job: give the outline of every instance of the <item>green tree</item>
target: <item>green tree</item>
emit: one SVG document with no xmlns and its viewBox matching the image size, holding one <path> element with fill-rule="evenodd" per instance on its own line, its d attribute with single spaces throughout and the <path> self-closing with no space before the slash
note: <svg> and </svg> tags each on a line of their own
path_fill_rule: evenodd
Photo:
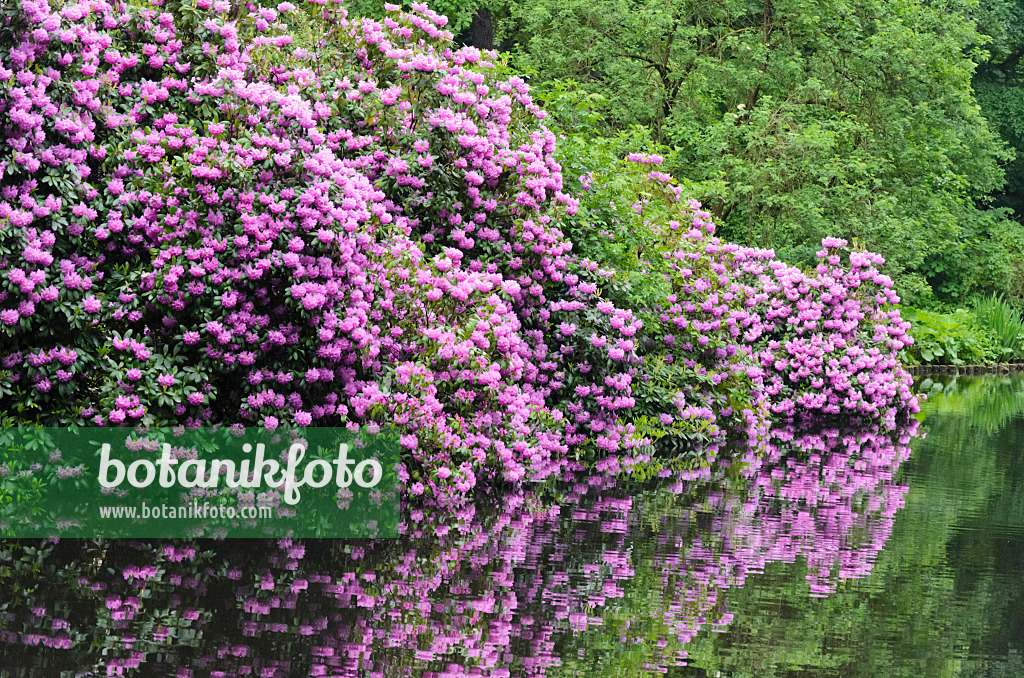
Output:
<svg viewBox="0 0 1024 678">
<path fill-rule="evenodd" d="M 981 115 L 971 87 L 976 62 L 988 56 L 966 5 L 879 0 L 782 0 L 722 2 L 623 0 L 513 0 L 509 33 L 519 41 L 519 60 L 544 79 L 576 79 L 586 91 L 603 95 L 608 101 L 607 127 L 611 130 L 638 124 L 651 128 L 654 139 L 676 148 L 678 174 L 708 189 L 698 196 L 715 214 L 729 240 L 774 247 L 793 263 L 809 263 L 823 235 L 843 236 L 884 254 L 904 296 L 926 304 L 933 287 L 941 299 L 955 301 L 978 289 L 1004 288 L 1012 282 L 984 278 L 976 267 L 956 264 L 965 257 L 984 264 L 985 247 L 1020 253 L 1019 228 L 1004 212 L 984 212 L 975 201 L 1002 187 L 1005 178 L 1000 163 L 1014 156 Z"/>
<path fill-rule="evenodd" d="M 989 57 L 980 64 L 974 77 L 974 87 L 983 114 L 990 124 L 1017 153 L 1017 159 L 1006 167 L 1006 186 L 995 195 L 996 203 L 1014 208 L 1019 214 L 1024 206 L 1024 155 L 1019 152 L 1024 149 L 1024 75 L 1022 59 L 1024 55 L 1024 4 L 1018 0 L 981 0 L 972 15 L 980 32 L 989 37 L 985 48 Z"/>
</svg>

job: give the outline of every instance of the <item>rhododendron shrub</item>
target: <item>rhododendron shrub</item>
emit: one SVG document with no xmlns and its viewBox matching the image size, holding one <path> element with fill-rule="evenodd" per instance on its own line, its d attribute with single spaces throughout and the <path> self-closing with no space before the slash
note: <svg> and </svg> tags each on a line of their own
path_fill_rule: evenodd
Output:
<svg viewBox="0 0 1024 678">
<path fill-rule="evenodd" d="M 814 296 L 795 273 L 763 274 L 747 269 L 750 257 L 779 263 L 714 241 L 710 224 L 695 211 L 692 224 L 663 223 L 673 297 L 641 307 L 603 296 L 615 290 L 615 270 L 574 250 L 564 232 L 579 204 L 564 185 L 555 140 L 525 83 L 473 48 L 454 49 L 444 18 L 417 4 L 409 14 L 392 7 L 384 21 L 348 20 L 342 7 L 240 4 L 221 0 L 65 3 L 25 0 L 0 9 L 0 176 L 0 403 L 10 422 L 100 425 L 241 423 L 266 427 L 382 423 L 400 426 L 407 460 L 402 475 L 412 493 L 462 499 L 482 478 L 509 481 L 549 476 L 575 451 L 612 468 L 647 461 L 650 436 L 693 432 L 714 440 L 736 423 L 760 431 L 769 407 L 785 415 L 795 408 L 831 408 L 830 386 L 815 382 L 814 337 L 760 346 L 759 337 L 790 335 L 758 309 L 789 293 Z M 822 322 L 819 333 L 826 342 L 846 341 L 851 362 L 835 368 L 866 416 L 890 416 L 908 397 L 888 353 L 853 353 L 868 337 L 850 302 L 851 331 Z M 656 393 L 641 396 L 659 423 L 638 411 L 634 388 L 671 363 L 671 373 Z M 851 282 L 828 260 L 827 289 Z M 792 369 L 801 375 L 777 385 L 763 370 Z M 882 329 L 899 326 L 870 307 L 870 321 Z M 858 381 L 872 370 L 885 382 L 881 388 Z M 811 301 L 824 309 L 839 297 Z"/>
<path fill-rule="evenodd" d="M 914 340 L 909 334 L 910 324 L 900 319 L 891 279 L 876 270 L 883 258 L 868 252 L 850 251 L 848 265 L 843 265 L 841 251 L 848 244 L 843 239 L 827 238 L 818 254 L 820 262 L 812 274 L 777 260 L 772 251 L 741 247 L 715 239 L 709 215 L 692 202 L 693 221 L 684 247 L 665 253 L 674 290 L 659 318 L 676 328 L 690 328 L 689 335 L 684 334 L 684 355 L 707 346 L 715 339 L 736 345 L 714 349 L 721 355 L 735 350 L 753 358 L 755 365 L 746 371 L 762 388 L 772 413 L 782 417 L 849 414 L 880 420 L 894 428 L 898 416 L 917 409 L 910 378 L 897 357 L 900 350 Z"/>
<path fill-rule="evenodd" d="M 632 407 L 629 389 L 638 325 L 629 311 L 605 307 L 584 325 L 561 320 L 562 315 L 594 308 L 602 271 L 592 262 L 569 259 L 571 244 L 555 226 L 559 213 L 574 210 L 574 200 L 562 192 L 552 133 L 528 121 L 542 117 L 520 78 L 496 79 L 474 49 L 451 52 L 443 18 L 427 11 L 349 24 L 342 9 L 324 13 L 323 55 L 292 45 L 279 16 L 296 12 L 289 4 L 231 14 L 223 3 L 172 12 L 99 3 L 70 5 L 57 12 L 46 3 L 27 3 L 8 15 L 4 110 L 9 122 L 3 212 L 7 268 L 4 316 L 6 393 L 29 420 L 103 425 L 179 421 L 189 426 L 235 420 L 261 425 L 386 421 L 408 428 L 403 443 L 436 480 L 461 493 L 474 486 L 476 469 L 490 464 L 509 480 L 549 473 L 571 445 L 589 441 L 607 451 L 638 444 L 618 416 Z M 597 404 L 567 418 L 552 395 L 584 389 Z M 587 375 L 599 363 L 584 385 L 566 384 L 566 364 Z"/>
<path fill-rule="evenodd" d="M 897 418 L 917 409 L 910 378 L 899 362 L 898 351 L 913 342 L 909 324 L 901 320 L 891 280 L 877 270 L 883 259 L 874 253 L 848 249 L 846 240 L 825 239 L 816 270 L 807 272 L 779 261 L 772 250 L 743 247 L 717 239 L 711 215 L 696 202 L 682 199 L 681 187 L 658 168 L 664 158 L 648 153 L 632 153 L 622 161 L 611 164 L 596 162 L 574 182 L 586 220 L 575 218 L 568 230 L 575 233 L 590 227 L 603 229 L 606 241 L 583 252 L 608 261 L 634 257 L 627 269 L 615 273 L 622 286 L 609 285 L 604 290 L 616 305 L 633 309 L 643 324 L 637 410 L 646 424 L 642 430 L 654 437 L 678 437 L 683 431 L 678 422 L 709 424 L 698 430 L 719 433 L 718 420 L 748 427 L 755 436 L 762 436 L 766 409 L 776 418 L 847 415 L 880 420 L 893 427 Z M 622 190 L 623 177 L 634 189 Z M 735 409 L 744 408 L 737 420 Z"/>
</svg>

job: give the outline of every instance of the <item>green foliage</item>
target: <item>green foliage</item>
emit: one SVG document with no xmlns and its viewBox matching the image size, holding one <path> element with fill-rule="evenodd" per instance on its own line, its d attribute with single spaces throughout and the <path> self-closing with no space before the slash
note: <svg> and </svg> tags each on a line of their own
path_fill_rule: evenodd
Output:
<svg viewBox="0 0 1024 678">
<path fill-rule="evenodd" d="M 655 140 L 677 148 L 675 176 L 686 176 L 703 190 L 692 194 L 712 210 L 727 240 L 774 247 L 786 261 L 809 265 L 822 237 L 839 235 L 885 255 L 900 292 L 914 304 L 928 300 L 936 254 L 963 252 L 975 235 L 970 228 L 981 216 L 972 198 L 1000 188 L 1004 178 L 999 162 L 1012 157 L 979 112 L 970 86 L 975 62 L 985 54 L 964 49 L 984 43 L 962 5 L 912 4 L 890 0 L 807 1 L 698 3 L 690 0 L 628 2 L 624 0 L 515 0 L 506 33 L 519 41 L 518 61 L 534 68 L 542 79 L 574 78 L 585 92 L 602 96 L 607 102 L 606 129 L 620 130 L 643 124 Z"/>
<path fill-rule="evenodd" d="M 1010 360 L 1018 358 L 1024 353 L 1024 322 L 1018 309 L 1012 306 L 1006 299 L 999 295 L 994 294 L 988 297 L 979 298 L 975 301 L 974 312 L 980 326 L 990 329 L 995 336 L 1001 349 L 1003 360 Z"/>
<path fill-rule="evenodd" d="M 601 94 L 589 93 L 575 82 L 554 80 L 534 85 L 531 92 L 549 115 L 546 122 L 559 136 L 556 152 L 567 188 L 579 201 L 578 213 L 564 220 L 563 230 L 573 242 L 576 254 L 617 270 L 616 281 L 607 291 L 609 298 L 622 307 L 642 309 L 650 306 L 672 291 L 664 276 L 654 274 L 668 271 L 662 253 L 670 243 L 663 226 L 674 219 L 691 218 L 676 198 L 724 190 L 724 183 L 711 181 L 698 183 L 680 179 L 672 185 L 649 178 L 651 170 L 677 175 L 679 168 L 673 149 L 657 144 L 647 128 L 638 125 L 602 136 L 594 131 L 602 129 L 609 103 Z M 659 154 L 665 159 L 661 164 L 646 164 L 627 160 L 634 153 Z"/>
<path fill-rule="evenodd" d="M 1024 149 L 1024 86 L 1021 80 L 1021 58 L 1024 53 L 1024 4 L 1018 0 L 982 0 L 972 13 L 980 32 L 990 37 L 987 47 L 988 58 L 980 63 L 974 79 L 974 86 L 983 115 L 989 120 L 990 124 L 1017 153 L 1017 159 L 1006 167 L 1007 182 L 1004 190 L 995 196 L 997 203 L 1013 207 L 1020 214 L 1024 205 L 1024 158 L 1020 152 Z"/>
<path fill-rule="evenodd" d="M 977 78 L 975 82 L 975 92 L 983 113 L 988 120 L 990 125 L 1016 152 L 1016 159 L 1006 165 L 1006 187 L 998 202 L 1013 207 L 1019 214 L 1024 205 L 1021 201 L 1021 194 L 1024 189 L 1024 150 L 1024 84 L 1018 83 L 1015 77 L 998 76 L 986 74 L 990 79 Z"/>
<path fill-rule="evenodd" d="M 1024 226 L 1012 218 L 1009 209 L 993 209 L 978 212 L 960 224 L 962 242 L 948 244 L 938 248 L 923 261 L 922 273 L 937 297 L 952 303 L 965 303 L 978 293 L 998 293 L 1017 299 L 1024 298 Z"/>
<path fill-rule="evenodd" d="M 972 313 L 963 309 L 958 309 L 951 313 L 931 312 L 904 306 L 901 310 L 901 316 L 912 323 L 911 335 L 915 338 L 914 344 L 902 351 L 905 361 L 911 364 L 942 364 L 947 365 L 988 364 L 996 362 L 1001 358 L 1002 352 L 997 338 L 991 329 L 979 326 L 977 319 Z"/>
</svg>

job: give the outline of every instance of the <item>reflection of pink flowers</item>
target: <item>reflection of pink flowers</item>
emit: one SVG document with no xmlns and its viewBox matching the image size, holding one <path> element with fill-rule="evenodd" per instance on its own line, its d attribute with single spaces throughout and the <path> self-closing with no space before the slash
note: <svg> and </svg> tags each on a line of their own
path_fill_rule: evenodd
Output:
<svg viewBox="0 0 1024 678">
<path fill-rule="evenodd" d="M 416 676 L 470 648 L 480 652 L 474 667 L 482 675 L 529 675 L 565 664 L 591 637 L 576 634 L 600 634 L 603 650 L 635 652 L 653 672 L 661 673 L 685 660 L 687 645 L 702 633 L 727 631 L 737 612 L 729 610 L 730 589 L 741 587 L 772 563 L 789 563 L 797 580 L 806 568 L 808 596 L 830 595 L 844 579 L 867 576 L 887 540 L 908 488 L 891 480 L 909 455 L 916 420 L 891 432 L 880 426 L 809 432 L 786 426 L 767 432 L 766 448 L 742 452 L 743 469 L 735 473 L 709 467 L 668 474 L 660 484 L 642 492 L 624 493 L 614 477 L 592 473 L 567 484 L 554 506 L 549 495 L 515 489 L 455 513 L 435 507 L 429 497 L 405 505 L 403 529 L 412 541 L 367 542 L 327 559 L 310 557 L 303 543 L 284 538 L 257 551 L 228 549 L 230 555 L 245 554 L 235 566 L 220 561 L 215 547 L 125 545 L 119 553 L 130 564 L 116 571 L 69 575 L 72 587 L 19 587 L 18 608 L 31 611 L 25 632 L 0 638 L 0 642 L 62 648 L 67 637 L 90 632 L 78 618 L 58 615 L 69 594 L 100 608 L 116 623 L 101 627 L 108 658 L 124 657 L 146 632 L 163 637 L 143 609 L 171 609 L 187 622 L 215 619 L 221 602 L 209 594 L 228 583 L 241 616 L 239 625 L 208 624 L 196 644 L 176 647 L 175 659 L 227 675 L 309 661 L 315 666 L 344 652 L 360 667 L 398 661 Z M 160 653 L 136 656 L 135 668 L 146 673 L 164 673 Z M 636 528 L 657 525 L 638 558 Z M 623 621 L 621 613 L 640 602 L 646 612 Z M 301 648 L 279 641 L 290 636 L 302 638 Z M 520 642 L 526 636 L 544 645 Z"/>
</svg>

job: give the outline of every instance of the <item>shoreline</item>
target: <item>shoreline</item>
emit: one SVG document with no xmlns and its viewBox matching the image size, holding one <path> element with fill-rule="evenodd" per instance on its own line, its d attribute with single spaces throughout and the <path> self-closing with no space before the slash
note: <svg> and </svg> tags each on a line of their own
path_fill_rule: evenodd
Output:
<svg viewBox="0 0 1024 678">
<path fill-rule="evenodd" d="M 1007 363 L 972 365 L 904 365 L 904 369 L 913 376 L 925 376 L 933 374 L 944 375 L 972 375 L 995 374 L 1012 374 L 1024 372 L 1024 362 L 1019 363 Z"/>
</svg>

